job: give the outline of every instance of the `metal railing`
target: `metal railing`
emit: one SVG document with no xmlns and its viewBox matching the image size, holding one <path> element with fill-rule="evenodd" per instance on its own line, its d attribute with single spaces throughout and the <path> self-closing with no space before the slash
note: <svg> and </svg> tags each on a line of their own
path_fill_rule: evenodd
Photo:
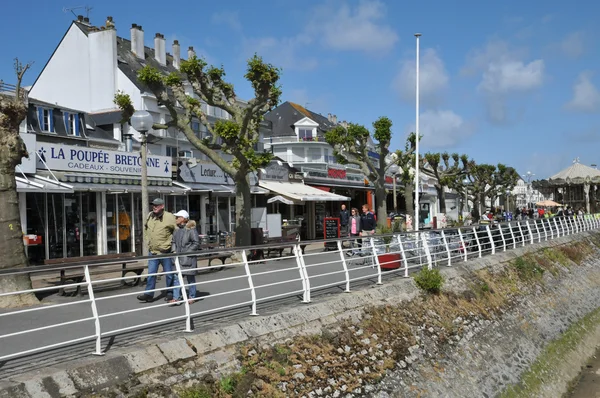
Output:
<svg viewBox="0 0 600 398">
<path fill-rule="evenodd" d="M 115 289 L 114 284 L 131 282 L 142 276 L 115 276 L 110 273 L 122 273 L 121 263 L 132 258 L 53 266 L 39 266 L 22 269 L 0 270 L 0 278 L 27 274 L 37 281 L 52 281 L 51 276 L 63 270 L 67 276 L 73 276 L 71 283 L 0 294 L 5 299 L 18 294 L 31 293 L 46 295 L 60 289 L 81 289 L 83 297 L 69 297 L 50 304 L 0 311 L 0 362 L 79 343 L 94 344 L 94 354 L 102 355 L 106 348 L 106 338 L 136 330 L 136 338 L 153 326 L 167 324 L 169 328 L 190 332 L 194 329 L 193 320 L 201 317 L 204 321 L 221 317 L 227 310 L 248 308 L 248 315 L 258 315 L 260 306 L 267 302 L 272 306 L 295 299 L 303 303 L 310 303 L 314 295 L 339 291 L 350 292 L 353 286 L 366 283 L 382 284 L 386 277 L 408 277 L 410 271 L 424 267 L 450 266 L 487 255 L 600 228 L 600 214 L 581 217 L 557 217 L 426 231 L 344 238 L 335 240 L 285 243 L 239 248 L 242 260 L 211 267 L 198 267 L 195 281 L 187 279 L 188 268 L 182 267 L 175 258 L 173 270 L 151 274 L 157 277 L 172 275 L 179 281 L 182 295 L 175 308 L 170 302 L 139 303 L 134 296 L 143 292 L 138 289 Z M 200 262 L 231 254 L 230 249 L 194 252 Z M 149 294 L 165 294 L 174 288 L 170 286 L 144 291 Z M 203 294 L 193 299 L 186 290 L 193 286 Z M 259 256 L 262 252 L 269 252 L 283 250 L 277 258 Z M 173 254 L 135 258 L 141 260 L 170 258 Z"/>
</svg>

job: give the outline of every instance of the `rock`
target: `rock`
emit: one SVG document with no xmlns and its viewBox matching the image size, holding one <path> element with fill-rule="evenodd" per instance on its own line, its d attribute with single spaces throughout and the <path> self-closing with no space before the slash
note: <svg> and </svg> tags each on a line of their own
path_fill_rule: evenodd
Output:
<svg viewBox="0 0 600 398">
<path fill-rule="evenodd" d="M 341 394 L 342 393 L 338 390 L 336 390 L 333 394 L 333 398 L 336 398 L 340 396 Z"/>
<path fill-rule="evenodd" d="M 347 354 L 348 353 L 351 351 L 351 347 L 350 347 L 346 345 L 344 348 L 344 350 Z"/>
<path fill-rule="evenodd" d="M 363 355 L 364 356 L 368 354 L 368 351 L 363 349 L 360 353 L 360 355 Z"/>
<path fill-rule="evenodd" d="M 407 367 L 407 363 L 405 361 L 401 360 L 398 365 L 399 365 L 400 368 L 405 369 Z"/>
<path fill-rule="evenodd" d="M 311 370 L 315 373 L 317 373 L 322 369 L 318 366 L 312 366 Z"/>
<path fill-rule="evenodd" d="M 376 341 L 378 340 L 378 336 L 376 334 L 372 334 L 371 337 L 372 339 Z"/>
<path fill-rule="evenodd" d="M 429 332 L 433 334 L 435 331 L 436 330 L 432 327 L 431 326 L 428 330 Z"/>
<path fill-rule="evenodd" d="M 303 380 L 305 379 L 305 375 L 303 373 L 299 372 L 299 373 L 294 374 L 293 378 L 297 380 Z"/>
<path fill-rule="evenodd" d="M 323 394 L 323 389 L 321 388 L 317 388 L 319 389 L 315 390 L 315 392 L 318 396 L 322 396 Z"/>
<path fill-rule="evenodd" d="M 363 331 L 364 330 L 360 329 L 359 330 L 355 332 L 356 337 L 357 336 L 361 336 L 363 333 Z"/>
<path fill-rule="evenodd" d="M 363 371 L 365 374 L 369 374 L 371 372 L 369 367 L 364 367 Z"/>
<path fill-rule="evenodd" d="M 339 354 L 343 354 L 344 352 L 345 351 L 341 348 L 338 348 L 337 351 Z"/>
<path fill-rule="evenodd" d="M 253 357 L 251 356 L 257 355 L 257 354 L 256 350 L 252 349 L 254 350 L 249 351 L 247 355 L 249 356 L 247 357 Z"/>
<path fill-rule="evenodd" d="M 292 368 L 297 369 L 301 369 L 303 366 L 301 364 L 297 364 L 292 366 L 294 367 Z"/>
<path fill-rule="evenodd" d="M 365 345 L 369 345 L 370 343 L 370 339 L 368 338 L 366 338 L 362 340 L 361 339 L 361 343 Z"/>
<path fill-rule="evenodd" d="M 385 352 L 387 355 L 391 355 L 393 352 L 393 350 L 392 349 L 389 349 L 385 350 Z"/>
<path fill-rule="evenodd" d="M 334 380 L 336 379 L 331 378 L 330 377 L 327 381 L 329 385 L 334 386 L 338 383 Z"/>
<path fill-rule="evenodd" d="M 345 392 L 347 389 L 348 388 L 347 385 L 346 386 L 345 384 L 341 386 L 341 390 Z"/>
</svg>

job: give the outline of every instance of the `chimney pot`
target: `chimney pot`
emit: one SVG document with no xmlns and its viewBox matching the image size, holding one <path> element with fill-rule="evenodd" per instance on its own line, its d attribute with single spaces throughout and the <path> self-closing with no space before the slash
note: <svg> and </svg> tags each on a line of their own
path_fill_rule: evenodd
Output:
<svg viewBox="0 0 600 398">
<path fill-rule="evenodd" d="M 332 122 L 333 124 L 337 124 L 337 115 L 332 115 Z"/>
<path fill-rule="evenodd" d="M 107 20 L 112 22 L 113 21 L 113 17 L 112 16 L 108 16 L 107 19 Z"/>
<path fill-rule="evenodd" d="M 84 19 L 83 15 L 78 15 L 77 18 L 78 21 L 82 22 Z"/>
<path fill-rule="evenodd" d="M 137 28 L 138 27 L 136 23 L 132 23 L 131 29 L 132 28 Z"/>
<path fill-rule="evenodd" d="M 190 46 L 188 49 L 188 59 L 191 59 L 196 56 L 196 54 L 194 50 L 193 46 Z"/>
<path fill-rule="evenodd" d="M 84 17 L 84 21 L 85 23 L 89 23 L 90 21 L 89 17 Z"/>
<path fill-rule="evenodd" d="M 166 65 L 166 51 L 165 40 L 163 36 L 159 33 L 157 33 L 156 32 L 154 41 L 155 45 L 155 59 L 162 65 Z"/>
<path fill-rule="evenodd" d="M 173 54 L 173 65 L 176 69 L 180 69 L 181 63 L 181 55 L 180 46 L 178 40 L 174 40 L 172 48 Z"/>
<path fill-rule="evenodd" d="M 332 117 L 331 113 L 328 113 L 327 118 L 330 123 L 332 121 Z"/>
</svg>

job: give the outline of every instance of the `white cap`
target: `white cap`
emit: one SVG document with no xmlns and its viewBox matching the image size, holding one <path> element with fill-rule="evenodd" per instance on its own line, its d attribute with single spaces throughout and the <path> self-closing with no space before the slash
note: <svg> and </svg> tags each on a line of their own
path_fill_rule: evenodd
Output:
<svg viewBox="0 0 600 398">
<path fill-rule="evenodd" d="M 180 210 L 174 215 L 177 217 L 182 217 L 186 219 L 189 219 L 189 213 L 185 210 Z"/>
</svg>

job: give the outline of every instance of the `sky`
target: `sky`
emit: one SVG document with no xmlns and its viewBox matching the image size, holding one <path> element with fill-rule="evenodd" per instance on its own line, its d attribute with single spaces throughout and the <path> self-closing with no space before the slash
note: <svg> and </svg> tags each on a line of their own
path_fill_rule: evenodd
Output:
<svg viewBox="0 0 600 398">
<path fill-rule="evenodd" d="M 153 47 L 154 32 L 165 35 L 168 52 L 174 39 L 180 40 L 183 55 L 190 45 L 211 64 L 223 65 L 240 98 L 251 99 L 253 90 L 243 78 L 247 59 L 255 53 L 282 69 L 283 101 L 293 101 L 323 115 L 333 113 L 340 120 L 362 124 L 370 128 L 378 117 L 387 116 L 394 122 L 392 149 L 403 149 L 407 134 L 414 130 L 416 117 L 415 94 L 416 32 L 420 33 L 420 116 L 421 152 L 444 152 L 466 154 L 479 163 L 503 163 L 513 167 L 521 174 L 531 171 L 537 178 L 546 178 L 571 165 L 577 157 L 582 164 L 600 164 L 600 56 L 595 45 L 600 39 L 600 25 L 595 23 L 600 12 L 600 3 L 585 1 L 530 0 L 526 1 L 425 0 L 416 2 L 373 0 L 306 0 L 299 2 L 284 0 L 224 0 L 217 2 L 111 0 L 79 2 L 48 0 L 31 0 L 25 3 L 7 2 L 1 7 L 4 17 L 0 32 L 5 39 L 0 54 L 0 80 L 14 83 L 13 58 L 35 63 L 25 77 L 25 84 L 32 84 L 75 17 L 68 7 L 88 5 L 91 24 L 102 26 L 107 16 L 113 16 L 118 35 L 128 38 L 132 22 L 143 26 L 147 46 Z M 76 9 L 75 14 L 86 14 L 86 9 Z"/>
</svg>

